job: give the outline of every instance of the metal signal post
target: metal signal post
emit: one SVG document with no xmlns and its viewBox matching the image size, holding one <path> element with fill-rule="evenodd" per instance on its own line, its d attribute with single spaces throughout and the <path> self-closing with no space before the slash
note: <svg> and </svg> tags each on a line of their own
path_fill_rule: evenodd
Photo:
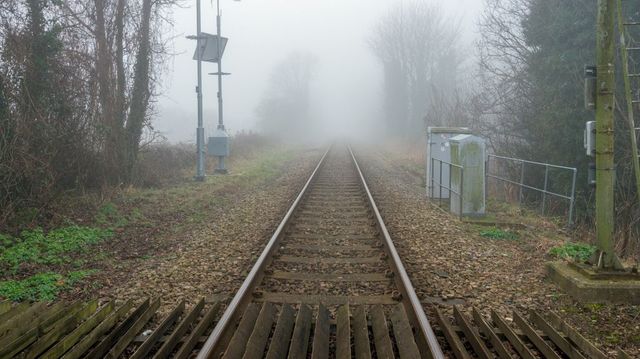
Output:
<svg viewBox="0 0 640 359">
<path fill-rule="evenodd" d="M 226 133 L 223 117 L 223 108 L 222 85 L 222 55 L 221 32 L 221 23 L 220 0 L 217 0 L 217 13 L 216 17 L 217 35 L 217 48 L 218 54 L 217 69 L 218 69 L 217 73 L 218 91 L 217 95 L 218 103 L 218 122 L 217 129 L 223 133 Z M 218 164 L 215 170 L 216 173 L 222 174 L 226 174 L 227 170 L 225 166 L 225 156 L 218 156 Z"/>
</svg>

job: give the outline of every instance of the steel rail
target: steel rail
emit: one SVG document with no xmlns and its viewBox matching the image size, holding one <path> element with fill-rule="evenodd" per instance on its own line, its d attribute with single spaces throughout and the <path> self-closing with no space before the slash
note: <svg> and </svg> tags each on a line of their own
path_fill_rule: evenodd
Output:
<svg viewBox="0 0 640 359">
<path fill-rule="evenodd" d="M 280 240 L 285 228 L 288 224 L 292 216 L 323 164 L 332 146 L 330 146 L 325 152 L 309 178 L 274 233 L 238 291 L 226 309 L 221 318 L 214 328 L 211 334 L 207 339 L 197 357 L 197 359 L 201 359 L 210 358 L 215 352 L 226 330 L 233 320 L 237 313 L 241 303 L 249 296 L 256 285 L 261 276 L 263 270 Z"/>
<path fill-rule="evenodd" d="M 399 280 L 398 285 L 403 293 L 404 298 L 408 298 L 408 303 L 410 307 L 407 313 L 414 318 L 420 333 L 426 339 L 429 350 L 430 357 L 434 359 L 444 359 L 444 355 L 436 337 L 414 289 L 409 277 L 392 240 L 375 202 L 350 145 L 348 147 L 349 151 L 357 171 L 371 207 L 375 215 L 377 224 L 384 238 L 384 243 L 393 267 L 394 272 Z"/>
<path fill-rule="evenodd" d="M 268 263 L 294 213 L 317 175 L 331 149 L 331 146 L 324 154 L 316 167 L 274 233 L 243 283 L 209 336 L 198 354 L 197 359 L 211 358 L 221 350 L 220 345 L 224 343 L 226 331 L 241 313 L 240 308 L 246 301 L 251 299 L 251 293 L 262 278 L 264 269 Z M 420 348 L 428 347 L 428 352 L 422 353 L 423 356 L 436 359 L 444 359 L 444 355 L 409 278 L 392 241 L 388 231 L 384 223 L 352 150 L 349 145 L 349 153 L 356 169 L 362 186 L 367 195 L 368 201 L 376 217 L 376 223 L 384 238 L 385 250 L 390 260 L 391 266 L 395 274 L 398 288 L 401 292 L 405 309 L 410 318 L 419 332 L 418 338 L 427 342 L 420 345 L 422 341 L 418 342 Z"/>
</svg>

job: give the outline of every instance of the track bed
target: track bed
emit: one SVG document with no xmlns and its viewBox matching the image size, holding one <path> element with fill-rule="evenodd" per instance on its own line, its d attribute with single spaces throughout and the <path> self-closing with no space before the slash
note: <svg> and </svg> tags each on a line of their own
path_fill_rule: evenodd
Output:
<svg viewBox="0 0 640 359">
<path fill-rule="evenodd" d="M 407 293 L 416 296 L 412 289 L 397 278 L 405 274 L 396 261 L 395 249 L 389 247 L 382 232 L 386 232 L 350 148 L 337 146 L 328 151 L 296 201 L 277 232 L 247 280 L 247 286 L 238 294 L 225 313 L 231 318 L 228 326 L 211 337 L 218 335 L 216 342 L 210 348 L 213 353 L 223 353 L 223 358 L 279 358 L 285 356 L 292 358 L 347 358 L 353 355 L 359 358 L 384 357 L 419 358 L 430 350 L 423 330 L 418 329 L 419 318 L 427 320 L 421 308 L 414 308 Z"/>
</svg>

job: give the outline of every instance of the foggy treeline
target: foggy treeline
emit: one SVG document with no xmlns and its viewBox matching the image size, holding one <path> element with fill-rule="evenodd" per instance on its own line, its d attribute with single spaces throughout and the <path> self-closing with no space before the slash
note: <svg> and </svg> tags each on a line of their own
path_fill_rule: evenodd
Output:
<svg viewBox="0 0 640 359">
<path fill-rule="evenodd" d="M 315 55 L 308 52 L 294 51 L 274 67 L 270 75 L 269 83 L 261 101 L 256 110 L 260 128 L 264 134 L 282 139 L 286 137 L 290 139 L 304 137 L 305 131 L 308 131 L 312 121 L 311 106 L 311 84 L 316 73 L 317 59 Z"/>
<path fill-rule="evenodd" d="M 378 19 L 363 42 L 379 65 L 381 96 L 371 101 L 380 118 L 372 118 L 370 125 L 399 139 L 424 139 L 426 126 L 468 126 L 488 139 L 492 153 L 579 168 L 578 211 L 580 223 L 593 225 L 593 193 L 586 180 L 588 161 L 582 146 L 584 124 L 595 116 L 583 106 L 583 66 L 595 63 L 595 42 L 596 0 L 487 0 L 478 23 L 478 40 L 472 43 L 465 37 L 457 14 L 445 12 L 435 0 L 414 0 L 390 3 L 388 11 Z M 171 29 L 170 0 L 92 0 L 88 1 L 2 0 L 0 10 L 0 225 L 19 208 L 44 208 L 52 196 L 62 190 L 135 182 L 140 150 L 156 138 L 153 130 L 154 104 L 162 71 L 168 63 L 166 29 Z M 321 103 L 313 90 L 323 59 L 312 51 L 302 50 L 286 53 L 272 71 L 261 100 L 255 110 L 258 125 L 265 133 L 279 137 L 301 137 L 314 126 L 314 103 Z M 621 251 L 631 251 L 638 233 L 640 210 L 634 191 L 627 126 L 622 111 L 618 111 L 616 127 L 617 197 L 617 216 Z M 619 109 L 624 108 L 622 89 L 619 85 Z M 632 7 L 640 4 L 635 0 L 625 4 Z M 560 186 L 570 186 L 568 177 Z"/>
<path fill-rule="evenodd" d="M 444 15 L 443 10 L 434 3 L 422 2 L 412 2 L 397 5 L 384 17 L 378 23 L 369 40 L 371 49 L 383 66 L 384 78 L 384 107 L 385 123 L 389 132 L 395 134 L 415 134 L 424 133 L 425 123 L 431 126 L 446 125 L 462 120 L 455 118 L 455 103 L 461 90 L 463 51 L 460 42 L 460 32 L 459 21 L 455 18 Z"/>
</svg>

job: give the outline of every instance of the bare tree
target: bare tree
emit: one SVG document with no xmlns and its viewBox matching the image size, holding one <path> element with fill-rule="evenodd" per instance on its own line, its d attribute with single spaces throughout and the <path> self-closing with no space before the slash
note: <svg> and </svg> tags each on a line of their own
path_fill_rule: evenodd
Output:
<svg viewBox="0 0 640 359">
<path fill-rule="evenodd" d="M 424 127 L 424 120 L 431 104 L 439 98 L 455 95 L 462 58 L 459 54 L 459 21 L 444 15 L 440 7 L 419 0 L 405 5 L 401 4 L 395 7 L 384 17 L 380 20 L 369 42 L 374 53 L 384 66 L 385 78 L 385 106 L 388 126 L 401 130 L 396 132 L 411 134 Z"/>
<path fill-rule="evenodd" d="M 310 122 L 310 116 L 311 86 L 317 62 L 317 58 L 312 54 L 298 51 L 290 53 L 286 58 L 275 66 L 272 72 L 267 90 L 264 95 L 262 100 L 256 109 L 256 113 L 260 120 L 260 125 L 265 133 L 277 136 L 297 137 L 305 135 Z"/>
<path fill-rule="evenodd" d="M 525 140 L 514 118 L 520 117 L 531 108 L 532 104 L 530 95 L 533 87 L 526 75 L 528 59 L 534 50 L 527 43 L 523 32 L 522 23 L 527 15 L 531 0 L 487 0 L 485 10 L 479 24 L 481 36 L 478 46 L 480 57 L 480 79 L 481 87 L 476 99 L 476 106 L 480 119 L 476 124 L 483 134 L 488 137 L 494 146 L 513 148 L 515 144 L 521 143 Z"/>
<path fill-rule="evenodd" d="M 11 216 L 12 208 L 43 206 L 60 189 L 117 184 L 123 181 L 131 181 L 141 144 L 146 133 L 151 131 L 150 121 L 157 84 L 156 77 L 166 59 L 166 46 L 163 29 L 171 24 L 166 12 L 177 0 L 67 0 L 55 1 L 33 0 L 5 0 L 0 3 L 0 138 L 0 226 Z"/>
</svg>

